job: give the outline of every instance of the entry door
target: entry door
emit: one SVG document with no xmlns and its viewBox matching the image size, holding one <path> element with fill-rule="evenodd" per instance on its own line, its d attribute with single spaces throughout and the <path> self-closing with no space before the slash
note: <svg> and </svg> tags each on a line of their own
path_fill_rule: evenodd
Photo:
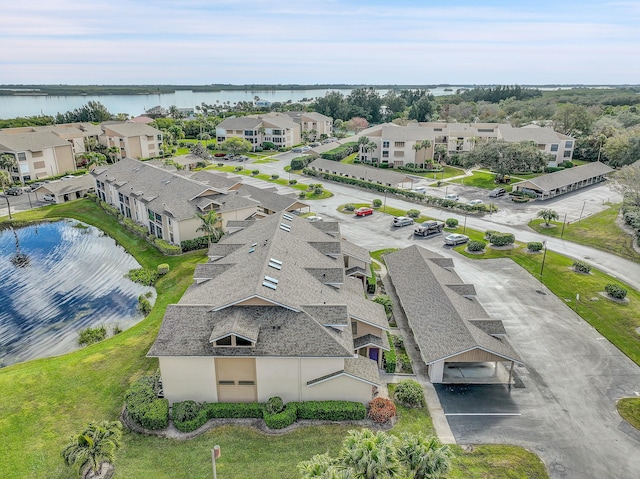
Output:
<svg viewBox="0 0 640 479">
<path fill-rule="evenodd" d="M 369 351 L 369 359 L 371 359 L 377 362 L 378 362 L 379 354 L 379 349 L 377 348 L 370 348 Z"/>
<path fill-rule="evenodd" d="M 255 358 L 215 358 L 218 398 L 218 402 L 253 402 L 257 400 Z"/>
</svg>

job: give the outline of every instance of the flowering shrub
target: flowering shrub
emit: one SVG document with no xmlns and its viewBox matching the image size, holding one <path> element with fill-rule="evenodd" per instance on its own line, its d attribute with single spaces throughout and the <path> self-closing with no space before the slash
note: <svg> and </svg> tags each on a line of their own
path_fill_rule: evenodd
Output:
<svg viewBox="0 0 640 479">
<path fill-rule="evenodd" d="M 394 403 L 390 400 L 386 398 L 379 397 L 372 400 L 369 404 L 369 410 L 368 415 L 370 419 L 379 424 L 383 424 L 387 422 L 392 418 L 396 416 L 396 407 Z"/>
</svg>

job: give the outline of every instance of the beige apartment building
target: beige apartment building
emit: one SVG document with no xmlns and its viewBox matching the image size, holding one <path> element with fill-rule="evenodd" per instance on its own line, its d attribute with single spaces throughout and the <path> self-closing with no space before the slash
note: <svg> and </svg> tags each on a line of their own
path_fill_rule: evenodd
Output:
<svg viewBox="0 0 640 479">
<path fill-rule="evenodd" d="M 115 147 L 119 148 L 119 160 L 126 157 L 138 159 L 160 157 L 162 154 L 161 146 L 163 141 L 162 132 L 146 124 L 131 122 L 124 122 L 118 123 L 106 122 L 101 124 L 102 132 L 99 136 L 99 142 L 107 147 Z"/>
<path fill-rule="evenodd" d="M 279 113 L 265 113 L 267 114 L 252 115 L 233 118 L 227 118 L 217 125 L 216 130 L 216 135 L 218 143 L 220 143 L 231 137 L 238 137 L 247 140 L 252 144 L 254 149 L 261 146 L 265 142 L 270 142 L 276 145 L 276 147 L 284 147 L 289 148 L 301 142 L 301 125 L 297 123 L 288 115 Z"/>
</svg>

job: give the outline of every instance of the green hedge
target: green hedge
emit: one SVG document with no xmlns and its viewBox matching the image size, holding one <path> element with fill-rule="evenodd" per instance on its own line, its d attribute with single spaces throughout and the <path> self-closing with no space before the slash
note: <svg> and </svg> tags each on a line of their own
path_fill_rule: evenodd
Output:
<svg viewBox="0 0 640 479">
<path fill-rule="evenodd" d="M 297 410 L 299 419 L 340 421 L 345 420 L 360 420 L 366 418 L 366 408 L 362 403 L 349 401 L 307 401 L 298 404 Z"/>
<path fill-rule="evenodd" d="M 495 246 L 504 246 L 512 244 L 515 242 L 515 236 L 510 233 L 501 233 L 495 232 L 490 235 L 489 242 Z"/>
<path fill-rule="evenodd" d="M 384 352 L 385 366 L 385 372 L 393 374 L 396 370 L 397 361 L 397 357 L 394 343 L 392 339 L 391 335 L 388 331 L 387 333 L 390 346 L 390 350 Z"/>
<path fill-rule="evenodd" d="M 151 377 L 143 377 L 133 384 L 125 394 L 125 405 L 130 419 L 144 428 L 154 430 L 163 429 L 168 426 L 169 416 L 169 405 L 167 399 L 161 399 L 157 397 L 158 383 L 158 375 Z"/>
<path fill-rule="evenodd" d="M 627 294 L 627 290 L 624 288 L 616 284 L 610 283 L 605 286 L 605 290 L 609 296 L 610 296 L 617 299 L 623 299 L 625 298 Z"/>
<path fill-rule="evenodd" d="M 164 240 L 159 238 L 155 238 L 153 242 L 154 246 L 162 253 L 166 255 L 178 255 L 182 253 L 181 247 L 176 245 L 171 244 Z"/>
<path fill-rule="evenodd" d="M 488 209 L 488 205 L 482 205 L 483 208 L 465 204 L 443 198 L 430 196 L 408 190 L 405 190 L 376 183 L 369 182 L 345 176 L 336 175 L 326 172 L 321 172 L 307 168 L 303 168 L 303 174 L 309 176 L 360 187 L 377 191 L 383 193 L 390 193 L 396 195 L 403 196 L 410 199 L 417 200 L 428 205 L 439 206 L 445 208 L 449 208 L 469 212 L 477 212 Z"/>
<path fill-rule="evenodd" d="M 183 252 L 195 250 L 208 248 L 209 244 L 208 236 L 203 236 L 196 238 L 182 241 L 180 245 Z"/>
<path fill-rule="evenodd" d="M 358 150 L 358 142 L 348 142 L 336 148 L 329 150 L 319 155 L 323 158 L 333 161 L 339 161 L 345 158 L 354 152 Z"/>
<path fill-rule="evenodd" d="M 270 414 L 265 411 L 264 416 L 265 425 L 272 429 L 282 429 L 294 423 L 298 417 L 298 407 L 300 403 L 290 401 L 282 411 L 276 413 Z"/>
<path fill-rule="evenodd" d="M 370 270 L 371 276 L 367 277 L 367 293 L 372 294 L 374 294 L 376 289 L 376 284 L 377 278 L 374 267 L 372 262 L 370 265 Z"/>
</svg>

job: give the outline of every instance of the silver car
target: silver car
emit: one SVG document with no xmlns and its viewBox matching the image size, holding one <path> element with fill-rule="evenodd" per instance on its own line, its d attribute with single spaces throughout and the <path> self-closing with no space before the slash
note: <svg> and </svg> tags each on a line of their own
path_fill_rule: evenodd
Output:
<svg viewBox="0 0 640 479">
<path fill-rule="evenodd" d="M 456 245 L 463 244 L 469 241 L 469 237 L 468 236 L 461 234 L 456 233 L 448 235 L 444 238 L 444 243 L 447 245 L 455 246 Z"/>
</svg>

